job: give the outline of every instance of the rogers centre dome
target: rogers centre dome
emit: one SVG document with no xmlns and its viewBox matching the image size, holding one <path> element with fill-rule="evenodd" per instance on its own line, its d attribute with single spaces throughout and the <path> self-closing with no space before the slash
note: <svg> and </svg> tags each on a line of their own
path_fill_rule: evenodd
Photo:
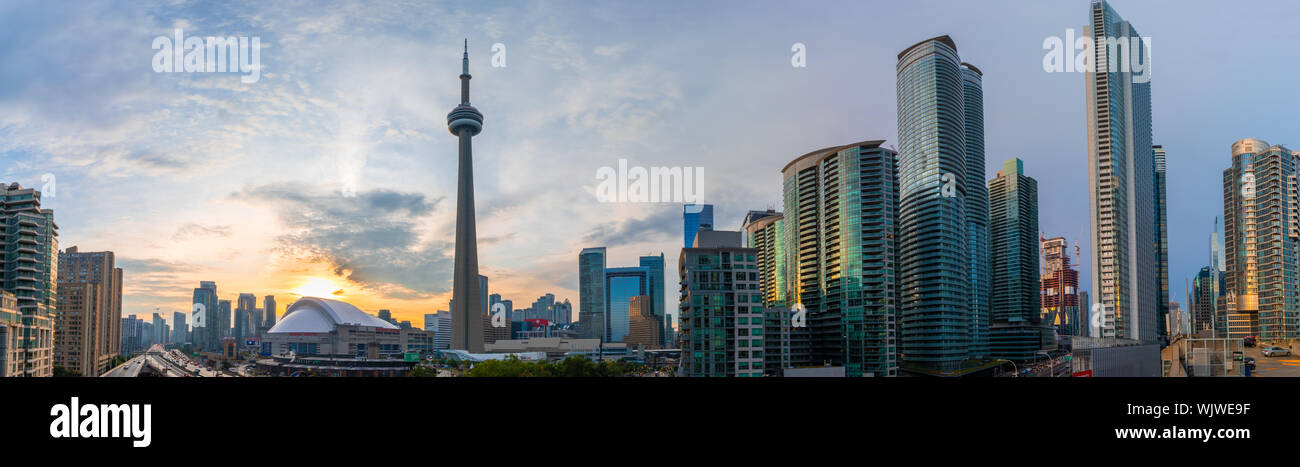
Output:
<svg viewBox="0 0 1300 467">
<path fill-rule="evenodd" d="M 286 313 L 267 333 L 331 333 L 340 325 L 352 325 L 397 330 L 398 327 L 375 316 L 366 313 L 354 306 L 345 302 L 315 297 L 304 297 L 287 306 Z"/>
</svg>

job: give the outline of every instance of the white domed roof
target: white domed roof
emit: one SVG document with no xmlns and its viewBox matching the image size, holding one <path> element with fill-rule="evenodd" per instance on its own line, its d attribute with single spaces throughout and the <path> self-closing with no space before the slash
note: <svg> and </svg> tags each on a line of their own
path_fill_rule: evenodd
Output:
<svg viewBox="0 0 1300 467">
<path fill-rule="evenodd" d="M 387 329 L 400 329 L 391 323 L 364 312 L 352 305 L 341 301 L 312 297 L 303 297 L 288 306 L 285 314 L 267 333 L 326 333 L 334 331 L 336 326 L 343 324 L 366 326 Z"/>
</svg>

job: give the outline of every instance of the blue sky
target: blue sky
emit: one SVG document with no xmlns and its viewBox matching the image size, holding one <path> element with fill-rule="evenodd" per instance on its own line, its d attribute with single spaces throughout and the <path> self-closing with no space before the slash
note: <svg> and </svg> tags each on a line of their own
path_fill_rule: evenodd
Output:
<svg viewBox="0 0 1300 467">
<path fill-rule="evenodd" d="M 57 196 L 44 200 L 56 213 L 62 247 L 116 251 L 127 272 L 125 313 L 184 310 L 198 280 L 217 280 L 223 297 L 242 292 L 286 295 L 324 277 L 363 309 L 391 308 L 403 320 L 446 307 L 449 296 L 455 192 L 455 140 L 446 130 L 445 114 L 457 103 L 461 40 L 469 39 L 474 103 L 486 116 L 484 132 L 474 140 L 481 269 L 496 292 L 525 305 L 547 291 L 577 303 L 577 252 L 586 246 L 608 246 L 611 266 L 634 266 L 637 255 L 667 253 L 670 284 L 680 246 L 681 206 L 670 204 L 601 204 L 595 199 L 596 170 L 626 157 L 632 165 L 705 167 L 705 201 L 715 204 L 717 229 L 737 229 L 746 210 L 780 206 L 780 169 L 793 158 L 815 149 L 868 139 L 895 141 L 895 54 L 917 41 L 946 33 L 955 40 L 962 58 L 984 71 L 988 178 L 1009 158 L 1018 156 L 1040 184 L 1040 226 L 1048 236 L 1087 236 L 1083 74 L 1043 72 L 1043 41 L 1087 22 L 1088 1 L 1009 1 L 810 2 L 203 2 L 0 2 L 0 159 L 4 180 L 40 187 L 42 173 L 57 175 Z M 1208 262 L 1208 233 L 1222 208 L 1221 179 L 1232 142 L 1248 136 L 1300 148 L 1295 136 L 1300 3 L 1279 1 L 1118 1 L 1112 6 L 1152 40 L 1154 141 L 1168 149 L 1172 300 L 1183 302 L 1182 280 Z M 236 74 L 153 73 L 151 40 L 180 26 L 190 36 L 258 36 L 262 44 L 260 81 L 245 85 Z M 807 46 L 807 68 L 790 67 L 791 44 Z M 490 66 L 493 43 L 506 45 L 506 67 Z"/>
</svg>

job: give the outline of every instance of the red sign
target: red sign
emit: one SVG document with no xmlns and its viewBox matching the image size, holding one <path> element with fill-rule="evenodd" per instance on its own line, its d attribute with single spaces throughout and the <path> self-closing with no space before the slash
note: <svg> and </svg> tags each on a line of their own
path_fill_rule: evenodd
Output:
<svg viewBox="0 0 1300 467">
<path fill-rule="evenodd" d="M 1091 370 L 1087 370 L 1085 371 L 1073 373 L 1072 377 L 1093 377 L 1093 371 Z"/>
</svg>

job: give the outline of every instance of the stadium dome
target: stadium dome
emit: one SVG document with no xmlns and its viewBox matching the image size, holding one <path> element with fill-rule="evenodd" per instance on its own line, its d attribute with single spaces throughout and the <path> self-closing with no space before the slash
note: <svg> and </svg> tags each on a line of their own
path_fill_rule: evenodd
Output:
<svg viewBox="0 0 1300 467">
<path fill-rule="evenodd" d="M 375 316 L 366 313 L 354 306 L 345 302 L 314 297 L 304 297 L 287 306 L 286 313 L 267 333 L 332 333 L 338 325 L 354 325 L 396 330 L 398 327 Z"/>
</svg>

